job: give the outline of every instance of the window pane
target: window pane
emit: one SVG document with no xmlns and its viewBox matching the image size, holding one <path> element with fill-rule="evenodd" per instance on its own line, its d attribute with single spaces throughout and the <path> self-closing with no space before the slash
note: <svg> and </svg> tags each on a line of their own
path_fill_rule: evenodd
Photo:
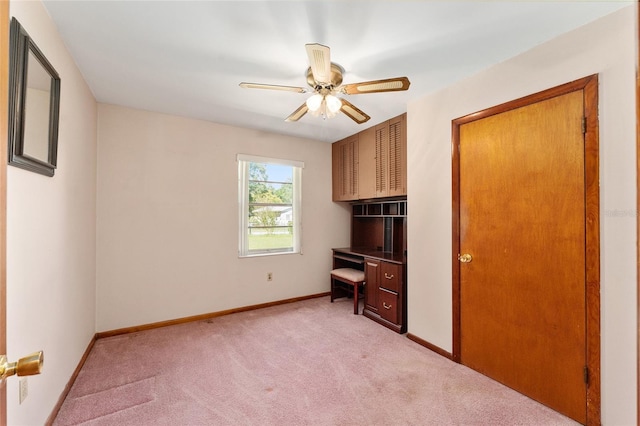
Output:
<svg viewBox="0 0 640 426">
<path fill-rule="evenodd" d="M 241 246 L 240 255 L 246 255 L 299 252 L 300 246 L 298 233 L 299 225 L 296 210 L 300 208 L 299 201 L 294 198 L 301 196 L 293 194 L 297 191 L 293 186 L 300 184 L 293 181 L 300 179 L 300 168 L 293 166 L 273 163 L 251 162 L 240 162 L 240 170 L 244 169 L 246 174 L 241 173 L 245 180 L 246 190 L 243 200 L 245 216 L 241 220 Z"/>
<path fill-rule="evenodd" d="M 292 197 L 293 167 L 275 164 L 257 163 L 251 162 L 249 170 L 249 203 L 255 203 L 292 204 Z"/>
<path fill-rule="evenodd" d="M 284 251 L 283 249 L 287 249 L 286 251 L 292 251 L 293 245 L 293 227 L 250 227 L 248 239 L 249 245 L 249 251 L 270 251 L 275 250 L 280 251 Z"/>
</svg>

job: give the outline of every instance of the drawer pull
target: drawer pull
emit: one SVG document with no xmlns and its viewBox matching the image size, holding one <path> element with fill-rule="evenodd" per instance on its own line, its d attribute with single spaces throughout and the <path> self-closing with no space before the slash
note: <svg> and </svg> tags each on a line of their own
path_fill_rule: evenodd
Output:
<svg viewBox="0 0 640 426">
<path fill-rule="evenodd" d="M 392 305 L 387 305 L 384 301 L 383 303 L 383 307 L 388 310 L 392 308 Z"/>
<path fill-rule="evenodd" d="M 392 275 L 388 275 L 385 271 L 385 278 L 390 280 L 394 278 L 394 277 L 393 273 Z"/>
</svg>

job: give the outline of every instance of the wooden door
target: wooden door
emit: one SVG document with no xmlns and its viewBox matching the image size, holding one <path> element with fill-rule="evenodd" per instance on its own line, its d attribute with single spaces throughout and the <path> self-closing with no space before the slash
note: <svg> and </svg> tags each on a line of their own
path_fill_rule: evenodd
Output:
<svg viewBox="0 0 640 426">
<path fill-rule="evenodd" d="M 6 182 L 8 122 L 8 74 L 9 64 L 9 1 L 0 1 L 0 354 L 6 354 Z M 5 426 L 7 422 L 6 406 L 6 391 L 5 380 L 0 385 L 0 426 Z"/>
<path fill-rule="evenodd" d="M 588 305 L 588 281 L 594 278 L 593 251 L 598 249 L 593 240 L 593 227 L 593 190 L 597 198 L 597 179 L 593 182 L 593 155 L 597 155 L 597 134 L 595 154 L 586 140 L 585 90 L 579 89 L 532 101 L 498 113 L 460 123 L 457 129 L 458 149 L 458 253 L 471 256 L 463 263 L 457 263 L 459 329 L 457 355 L 461 362 L 582 423 L 588 419 L 588 383 L 599 368 L 589 358 L 588 336 L 595 331 L 587 319 L 594 309 Z"/>
</svg>

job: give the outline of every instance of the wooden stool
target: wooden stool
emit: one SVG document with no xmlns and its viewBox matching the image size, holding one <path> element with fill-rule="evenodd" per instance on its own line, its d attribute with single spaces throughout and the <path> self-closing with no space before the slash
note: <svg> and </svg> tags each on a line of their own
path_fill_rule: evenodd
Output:
<svg viewBox="0 0 640 426">
<path fill-rule="evenodd" d="M 331 300 L 332 304 L 336 296 L 336 282 L 340 282 L 353 287 L 354 310 L 354 314 L 358 314 L 358 300 L 359 288 L 365 284 L 365 275 L 363 271 L 350 268 L 339 268 L 331 271 Z"/>
</svg>

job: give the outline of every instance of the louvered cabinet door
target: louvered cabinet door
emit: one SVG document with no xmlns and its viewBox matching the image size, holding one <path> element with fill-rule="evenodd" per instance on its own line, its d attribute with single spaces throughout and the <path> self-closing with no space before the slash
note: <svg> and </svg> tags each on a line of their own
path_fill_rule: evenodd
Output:
<svg viewBox="0 0 640 426">
<path fill-rule="evenodd" d="M 332 146 L 332 162 L 333 196 L 333 201 L 350 201 L 358 199 L 358 137 L 355 135 L 346 139 L 336 142 Z"/>
<path fill-rule="evenodd" d="M 349 200 L 357 200 L 359 197 L 359 175 L 358 171 L 359 167 L 359 158 L 358 139 L 358 135 L 349 138 L 349 167 L 348 171 L 349 175 L 349 181 L 348 196 Z"/>
<path fill-rule="evenodd" d="M 406 195 L 406 165 L 407 161 L 406 156 L 406 116 L 402 115 L 389 121 L 389 136 L 388 151 L 389 155 L 388 168 L 388 196 L 397 196 Z"/>
<path fill-rule="evenodd" d="M 389 197 L 406 196 L 406 113 L 332 144 L 333 154 L 333 201 L 350 201 Z"/>
<path fill-rule="evenodd" d="M 375 191 L 376 197 L 386 197 L 388 194 L 388 180 L 389 166 L 388 157 L 389 135 L 389 130 L 388 121 L 375 126 Z"/>
<path fill-rule="evenodd" d="M 358 148 L 358 195 L 361 200 L 376 198 L 376 166 L 375 162 L 376 154 L 375 131 L 375 127 L 371 127 L 359 133 Z"/>
</svg>

